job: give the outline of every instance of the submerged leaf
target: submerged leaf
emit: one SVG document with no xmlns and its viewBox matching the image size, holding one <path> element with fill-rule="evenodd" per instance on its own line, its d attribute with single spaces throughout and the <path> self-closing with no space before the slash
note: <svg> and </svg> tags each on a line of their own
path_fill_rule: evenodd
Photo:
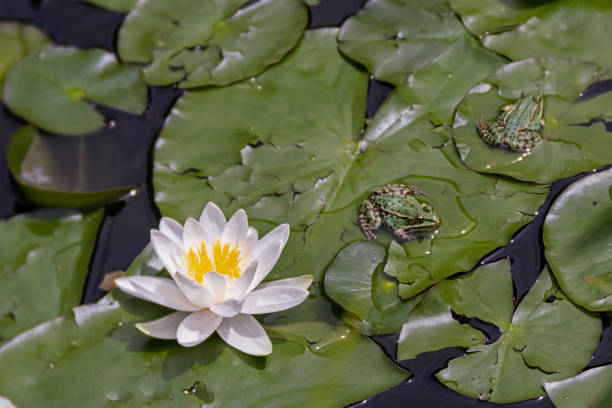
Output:
<svg viewBox="0 0 612 408">
<path fill-rule="evenodd" d="M 607 365 L 602 367 L 592 368 L 574 377 L 565 380 L 552 382 L 545 381 L 543 385 L 548 395 L 555 405 L 556 408 L 573 408 L 577 407 L 602 408 L 612 406 L 612 365 Z"/>
<path fill-rule="evenodd" d="M 103 210 L 83 214 L 76 212 L 53 210 L 43 210 L 16 216 L 0 223 L 0 314 L 0 343 L 10 339 L 19 333 L 47 320 L 70 312 L 71 308 L 79 304 L 98 230 L 103 214 Z"/>
<path fill-rule="evenodd" d="M 552 56 L 574 58 L 596 62 L 602 65 L 612 66 L 612 44 L 607 39 L 612 36 L 612 3 L 607 0 L 576 1 L 572 0 L 541 0 L 537 1 L 521 0 L 448 0 L 452 7 L 462 18 L 464 23 L 470 31 L 481 39 L 485 47 L 507 56 L 513 60 L 521 60 L 526 58 Z"/>
<path fill-rule="evenodd" d="M 112 53 L 99 49 L 89 49 L 85 50 L 69 47 L 51 47 L 36 55 L 32 55 L 19 63 L 8 73 L 4 86 L 4 99 L 11 111 L 43 129 L 55 133 L 67 135 L 80 135 L 101 129 L 105 123 L 105 118 L 95 110 L 94 104 L 99 104 L 136 114 L 141 114 L 147 106 L 147 89 L 136 68 L 119 64 Z"/>
<path fill-rule="evenodd" d="M 604 171 L 588 175 L 571 184 L 554 202 L 546 217 L 543 230 L 543 236 L 546 258 L 562 289 L 573 301 L 589 310 L 596 311 L 612 311 L 612 238 L 612 168 Z"/>
<path fill-rule="evenodd" d="M 144 0 L 139 2 L 127 17 L 119 32 L 118 45 L 119 54 L 124 61 L 148 64 L 143 70 L 145 80 L 151 85 L 167 85 L 179 82 L 181 87 L 188 88 L 209 85 L 225 85 L 260 73 L 269 65 L 277 62 L 294 47 L 302 35 L 308 20 L 307 10 L 302 0 L 259 0 L 253 3 L 246 0 L 230 0 L 221 2 L 210 0 Z"/>
<path fill-rule="evenodd" d="M 508 403 L 537 397 L 544 394 L 541 384 L 543 380 L 552 381 L 563 379 L 573 376 L 586 366 L 598 344 L 602 329 L 601 320 L 577 307 L 560 291 L 546 268 L 529 292 L 518 306 L 511 320 L 505 320 L 500 328 L 502 335 L 496 342 L 469 348 L 464 356 L 451 360 L 446 368 L 436 374 L 437 378 L 448 387 L 462 394 L 498 403 Z M 511 302 L 511 285 L 496 289 L 490 288 L 487 294 L 492 298 L 498 297 L 500 301 Z M 475 310 L 466 316 L 487 319 L 482 313 Z M 490 305 L 496 303 L 486 302 Z"/>
</svg>

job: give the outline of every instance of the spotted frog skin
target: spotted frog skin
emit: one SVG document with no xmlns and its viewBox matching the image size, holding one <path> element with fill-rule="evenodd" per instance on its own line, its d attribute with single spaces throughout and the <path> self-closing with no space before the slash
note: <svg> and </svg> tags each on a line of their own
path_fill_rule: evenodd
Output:
<svg viewBox="0 0 612 408">
<path fill-rule="evenodd" d="M 502 113 L 495 122 L 481 120 L 475 123 L 482 139 L 487 143 L 494 146 L 502 146 L 514 151 L 528 151 L 542 139 L 541 131 L 543 126 L 542 116 L 543 106 L 542 95 L 538 91 L 529 94 L 512 105 L 505 106 Z"/>
<path fill-rule="evenodd" d="M 413 195 L 428 196 L 416 187 L 400 184 L 390 184 L 381 187 L 371 192 L 370 198 L 361 203 L 358 218 L 359 224 L 366 237 L 371 241 L 377 238 L 373 231 L 382 227 L 392 230 L 395 235 L 402 240 L 409 240 L 419 237 L 425 232 L 436 229 L 440 223 L 431 206 L 426 203 L 419 202 Z"/>
</svg>

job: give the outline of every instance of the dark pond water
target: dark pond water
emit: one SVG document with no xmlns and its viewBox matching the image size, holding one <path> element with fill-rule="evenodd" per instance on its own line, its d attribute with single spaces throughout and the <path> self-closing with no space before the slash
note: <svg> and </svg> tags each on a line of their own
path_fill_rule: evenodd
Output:
<svg viewBox="0 0 612 408">
<path fill-rule="evenodd" d="M 105 136 L 121 141 L 121 152 L 116 153 L 125 157 L 124 163 L 115 171 L 130 175 L 129 183 L 143 185 L 136 196 L 127 201 L 118 202 L 108 206 L 107 215 L 100 232 L 83 299 L 84 303 L 95 302 L 104 294 L 98 287 L 105 273 L 125 268 L 148 242 L 150 229 L 158 226 L 159 214 L 153 202 L 151 188 L 151 147 L 161 127 L 163 119 L 180 92 L 172 88 L 156 88 L 149 91 L 150 103 L 145 116 L 130 115 L 106 109 L 102 114 L 113 119 L 118 124 L 113 128 L 105 131 Z M 113 51 L 117 30 L 125 15 L 109 11 L 72 0 L 0 0 L 0 21 L 15 20 L 28 22 L 38 26 L 53 38 L 56 43 L 84 47 L 100 47 Z M 449 348 L 440 351 L 425 353 L 414 359 L 397 363 L 415 373 L 409 381 L 351 406 L 356 407 L 413 407 L 460 408 L 467 407 L 550 408 L 554 405 L 547 397 L 513 404 L 500 405 L 476 400 L 456 393 L 436 381 L 433 374 L 444 367 L 448 360 L 462 354 L 461 348 Z M 553 198 L 578 176 L 556 182 L 546 202 L 533 222 L 518 232 L 511 243 L 486 256 L 483 261 L 489 262 L 505 257 L 511 257 L 516 298 L 520 300 L 538 276 L 544 263 L 541 229 L 545 214 Z M 21 197 L 9 175 L 5 158 L 6 143 L 13 131 L 24 123 L 2 107 L 0 111 L 0 219 L 32 209 Z M 337 26 L 348 16 L 358 11 L 365 0 L 321 0 L 319 4 L 310 8 L 311 14 L 310 27 Z M 392 89 L 388 84 L 372 80 L 368 96 L 367 113 L 370 118 Z M 608 324 L 590 366 L 612 363 L 612 329 Z M 393 357 L 397 334 L 373 338 L 389 355 Z M 472 322 L 494 340 L 499 336 L 495 327 L 479 322 Z M 590 92 L 597 93 L 612 89 L 612 81 L 597 84 Z"/>
</svg>

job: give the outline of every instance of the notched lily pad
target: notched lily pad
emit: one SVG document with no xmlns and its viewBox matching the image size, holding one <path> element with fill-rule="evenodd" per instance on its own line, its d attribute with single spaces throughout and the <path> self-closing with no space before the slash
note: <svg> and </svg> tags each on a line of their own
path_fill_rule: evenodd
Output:
<svg viewBox="0 0 612 408">
<path fill-rule="evenodd" d="M 16 131 L 9 140 L 7 147 L 7 163 L 23 194 L 28 201 L 45 206 L 70 207 L 84 208 L 102 204 L 132 191 L 137 187 L 124 183 L 125 174 L 115 174 L 109 167 L 109 158 L 98 150 L 87 148 L 88 138 L 70 138 L 62 140 L 51 136 L 39 134 L 33 126 L 24 126 Z"/>
<path fill-rule="evenodd" d="M 220 2 L 211 0 L 183 0 L 169 2 L 165 0 L 145 0 L 139 2 L 127 17 L 119 32 L 118 49 L 120 57 L 125 61 L 145 64 L 143 71 L 145 80 L 151 85 L 167 85 L 180 82 L 180 87 L 187 88 L 209 85 L 225 85 L 260 73 L 268 66 L 277 62 L 295 46 L 305 30 L 308 19 L 307 9 L 302 0 L 260 0 L 252 3 L 247 0 L 232 0 Z"/>
<path fill-rule="evenodd" d="M 612 66 L 612 45 L 606 40 L 612 36 L 612 3 L 606 0 L 576 1 L 572 0 L 539 1 L 513 0 L 449 0 L 450 5 L 462 18 L 464 23 L 471 32 L 480 37 L 485 46 L 514 60 L 536 57 L 552 56 L 574 58 L 596 62 L 602 65 Z"/>
<path fill-rule="evenodd" d="M 11 111 L 39 127 L 50 132 L 66 135 L 79 135 L 93 132 L 102 128 L 106 122 L 104 117 L 95 110 L 96 103 L 135 114 L 143 113 L 147 105 L 147 88 L 136 68 L 119 64 L 112 53 L 99 49 L 89 49 L 85 50 L 69 47 L 50 47 L 39 53 L 28 57 L 15 66 L 9 73 L 4 84 L 4 100 Z"/>
<path fill-rule="evenodd" d="M 436 374 L 437 378 L 448 387 L 462 394 L 498 403 L 507 403 L 539 397 L 544 394 L 541 381 L 555 381 L 573 376 L 586 366 L 598 344 L 602 327 L 600 317 L 588 313 L 574 305 L 559 289 L 546 268 L 529 292 L 519 304 L 510 320 L 509 315 L 500 323 L 501 337 L 493 343 L 480 345 L 468 349 L 464 356 L 451 360 L 446 368 Z M 488 295 L 493 299 L 509 303 L 511 299 L 511 287 L 489 287 Z M 480 310 L 465 315 L 486 319 Z"/>
<path fill-rule="evenodd" d="M 575 101 L 587 87 L 607 74 L 607 69 L 591 63 L 560 58 L 538 58 L 508 64 L 473 88 L 457 109 L 453 133 L 455 143 L 463 161 L 469 168 L 482 173 L 502 174 L 521 180 L 533 181 L 539 183 L 549 183 L 555 180 L 599 167 L 612 161 L 612 149 L 607 148 L 612 141 L 612 133 L 606 131 L 604 123 L 592 120 L 608 116 L 612 110 L 612 100 L 609 94 L 602 94 L 589 99 Z M 514 103 L 520 98 L 539 91 L 543 99 L 543 116 L 544 126 L 541 131 L 543 138 L 530 151 L 522 152 L 491 146 L 483 141 L 476 127 L 476 120 L 496 121 L 504 107 Z M 578 124 L 590 124 L 585 127 Z"/>
<path fill-rule="evenodd" d="M 546 217 L 543 230 L 543 237 L 545 248 L 545 256 L 561 287 L 573 301 L 589 310 L 596 311 L 612 311 L 612 240 L 612 168 L 582 178 L 572 184 L 557 197 Z"/>
<path fill-rule="evenodd" d="M 99 226 L 103 216 L 103 210 L 83 214 L 71 211 L 49 210 L 42 210 L 17 216 L 0 222 L 0 302 L 0 343 L 7 341 L 19 333 L 47 320 L 70 312 L 71 308 L 79 304 Z"/>
<path fill-rule="evenodd" d="M 500 59 L 482 47 L 465 28 L 449 6 L 447 0 L 369 0 L 359 12 L 344 22 L 338 36 L 338 48 L 347 56 L 365 65 L 375 78 L 398 85 L 407 80 L 411 74 L 436 61 L 440 56 L 463 43 L 468 44 L 473 49 L 474 59 L 463 58 L 461 63 L 484 63 L 488 60 Z"/>
<path fill-rule="evenodd" d="M 548 395 L 553 402 L 556 408 L 592 407 L 592 408 L 612 406 L 612 365 L 604 366 L 590 369 L 574 377 L 562 381 L 544 382 L 543 385 Z"/>
<path fill-rule="evenodd" d="M 51 40 L 41 31 L 37 27 L 27 24 L 16 22 L 2 22 L 0 25 L 0 99 L 2 96 L 2 91 L 1 86 L 7 73 L 17 62 L 31 54 L 38 52 L 50 44 Z"/>
<path fill-rule="evenodd" d="M 136 4 L 138 0 L 78 0 L 89 3 L 105 8 L 115 11 L 122 12 L 127 12 L 133 9 Z"/>
</svg>

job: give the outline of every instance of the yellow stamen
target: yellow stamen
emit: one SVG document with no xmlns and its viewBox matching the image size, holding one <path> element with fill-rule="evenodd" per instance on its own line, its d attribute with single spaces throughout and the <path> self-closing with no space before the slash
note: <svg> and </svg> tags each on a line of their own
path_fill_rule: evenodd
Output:
<svg viewBox="0 0 612 408">
<path fill-rule="evenodd" d="M 198 244 L 192 245 L 190 249 L 184 253 L 184 267 L 189 276 L 196 280 L 198 283 L 202 283 L 203 275 L 213 270 L 221 274 L 227 275 L 235 281 L 241 274 L 241 270 L 239 264 L 241 260 L 240 251 L 238 245 L 232 246 L 232 242 L 227 242 L 222 246 L 218 237 L 213 244 L 213 252 L 214 266 L 208 255 L 204 241 L 202 241 Z"/>
</svg>

